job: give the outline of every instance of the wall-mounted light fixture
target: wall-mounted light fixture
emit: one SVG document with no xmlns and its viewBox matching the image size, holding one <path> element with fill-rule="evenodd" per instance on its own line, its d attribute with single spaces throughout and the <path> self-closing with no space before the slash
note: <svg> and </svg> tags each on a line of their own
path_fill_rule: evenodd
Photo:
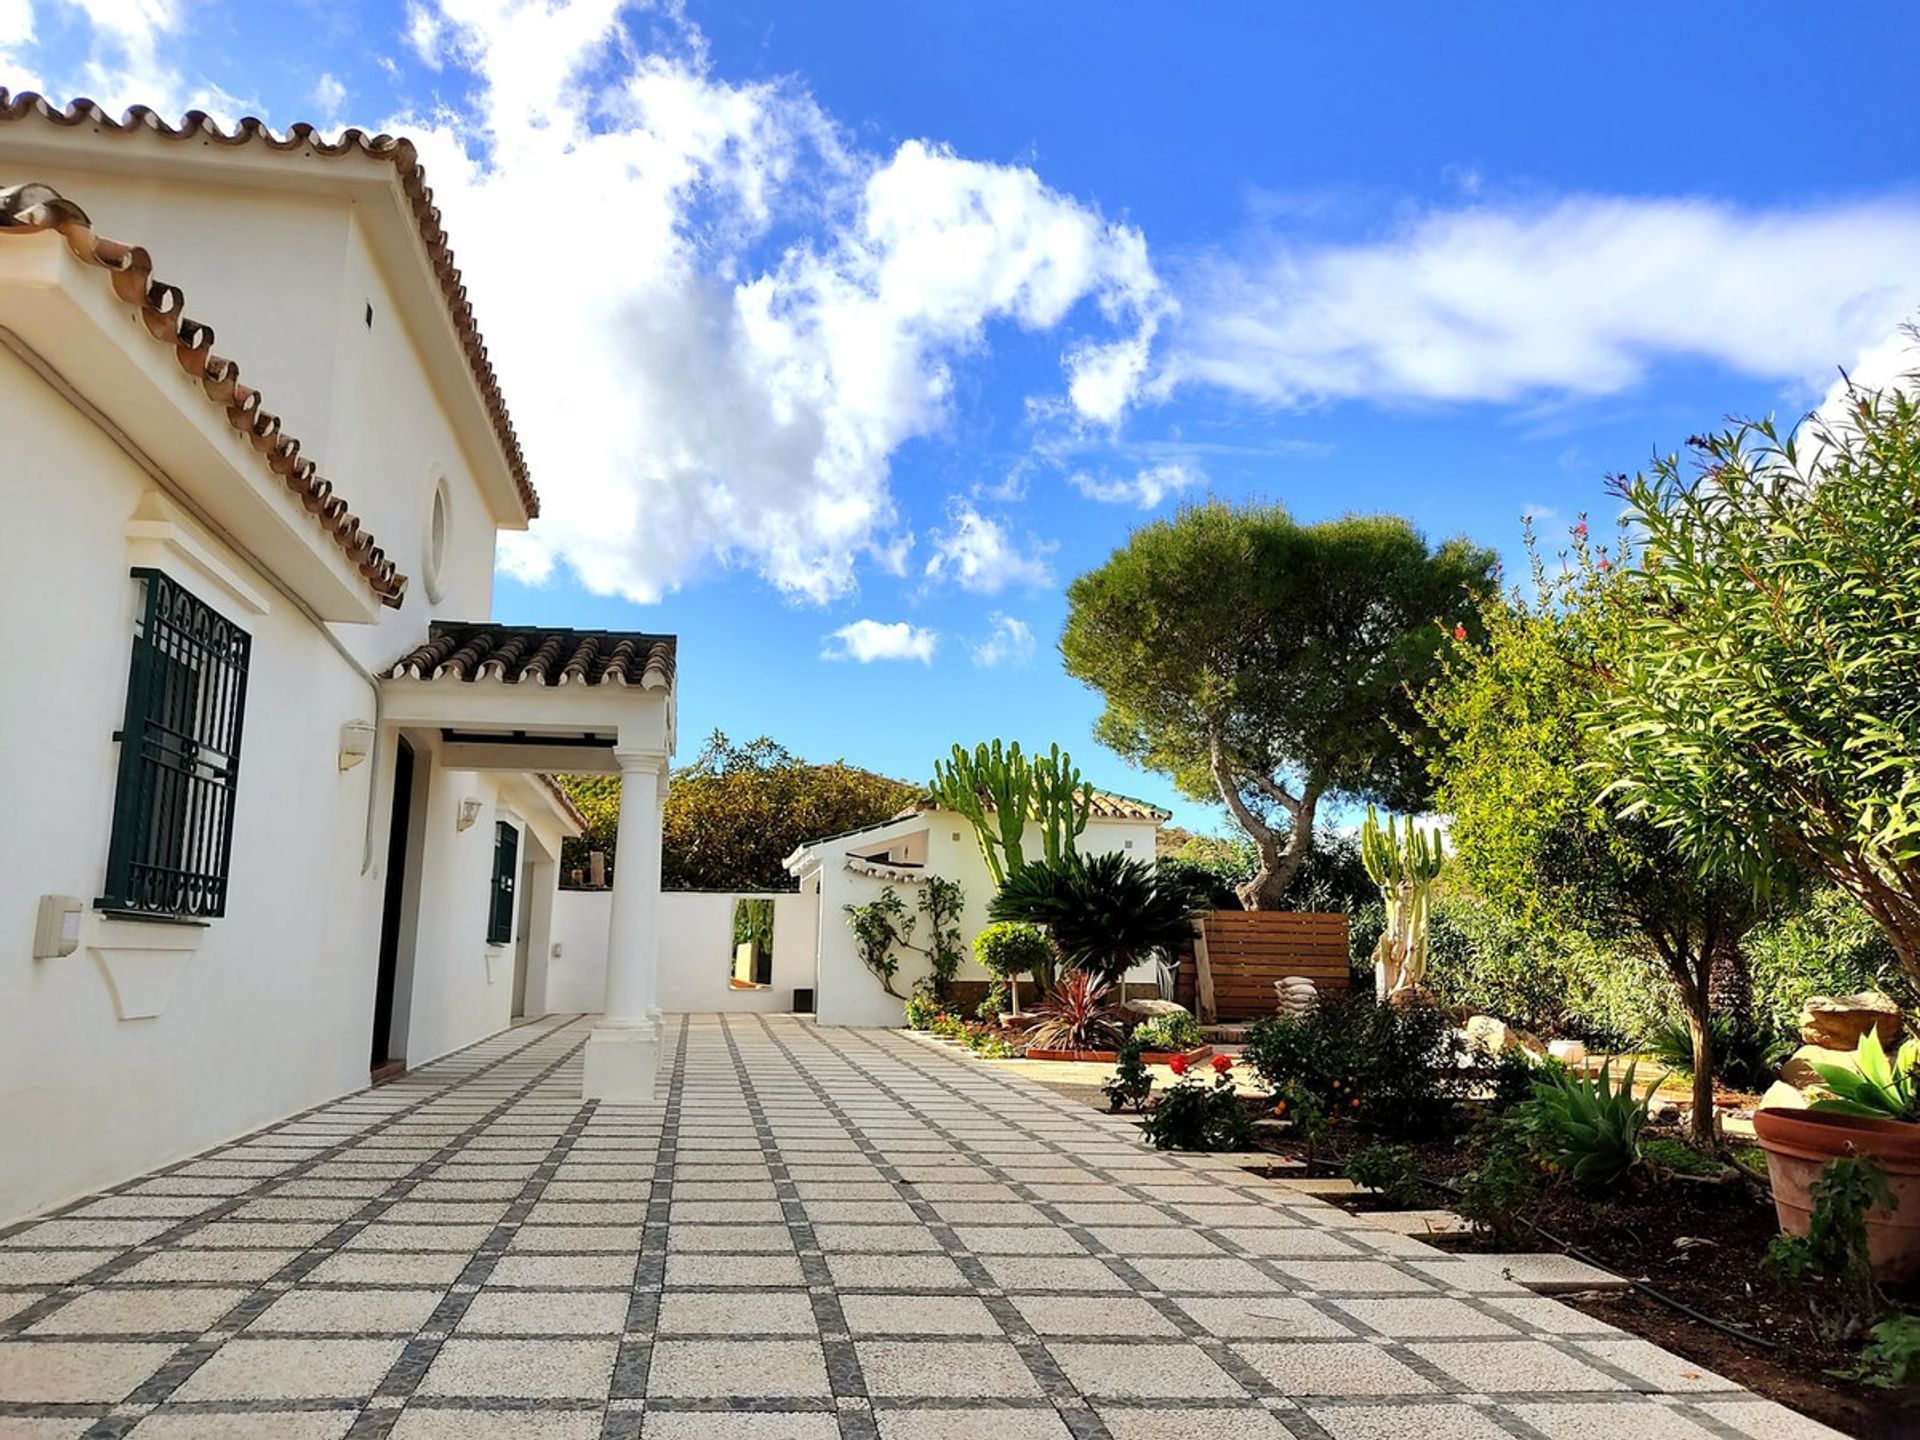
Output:
<svg viewBox="0 0 1920 1440">
<path fill-rule="evenodd" d="M 477 797 L 468 796 L 461 800 L 456 823 L 458 831 L 464 831 L 472 827 L 478 819 L 482 808 L 482 801 Z"/>
<path fill-rule="evenodd" d="M 341 727 L 338 760 L 340 770 L 345 771 L 355 767 L 367 759 L 373 749 L 375 730 L 371 722 L 355 720 L 344 723 Z"/>
</svg>

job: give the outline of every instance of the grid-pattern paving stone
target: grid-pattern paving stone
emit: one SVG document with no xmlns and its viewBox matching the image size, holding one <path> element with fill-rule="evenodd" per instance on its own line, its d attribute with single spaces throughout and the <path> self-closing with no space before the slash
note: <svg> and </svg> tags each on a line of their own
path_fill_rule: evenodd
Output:
<svg viewBox="0 0 1920 1440">
<path fill-rule="evenodd" d="M 1483 1440 L 1654 1440 L 1831 1434 L 1679 1358 L 1526 1290 L 1503 1265 L 1448 1257 L 1336 1209 L 1252 1157 L 1159 1155 L 1141 1148 L 1135 1130 L 995 1068 L 897 1033 L 821 1029 L 789 1017 L 691 1016 L 669 1022 L 670 1057 L 654 1104 L 619 1108 L 579 1100 L 584 1018 L 527 1023 L 381 1088 L 350 1096 L 0 1234 L 0 1433 L 96 1440 L 287 1436 L 297 1440 L 735 1440 Z"/>
</svg>

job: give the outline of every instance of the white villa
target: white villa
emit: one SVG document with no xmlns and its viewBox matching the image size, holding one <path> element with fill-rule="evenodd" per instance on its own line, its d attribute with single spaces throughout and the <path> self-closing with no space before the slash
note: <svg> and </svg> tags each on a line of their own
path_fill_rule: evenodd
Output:
<svg viewBox="0 0 1920 1440">
<path fill-rule="evenodd" d="M 860 964 L 842 911 L 895 885 L 908 898 L 929 873 L 962 884 L 966 944 L 984 923 L 991 879 L 965 818 L 930 807 L 803 847 L 787 862 L 800 893 L 764 896 L 772 940 L 751 964 L 736 954 L 735 895 L 660 893 L 660 820 L 676 729 L 676 641 L 668 635 L 504 626 L 489 621 L 496 535 L 535 518 L 539 502 L 412 146 L 392 138 L 220 130 L 200 116 L 175 129 L 142 110 L 124 119 L 0 92 L 0 488 L 13 521 L 0 536 L 0 641 L 35 682 L 6 689 L 0 736 L 17 757 L 15 820 L 0 837 L 17 956 L 0 983 L 0 1224 L 474 1043 L 527 1016 L 598 1013 L 584 1068 L 588 1096 L 629 1101 L 653 1096 L 663 1011 L 813 1011 L 828 1025 L 897 1025 L 902 1008 Z M 619 864 L 608 891 L 559 890 L 560 841 L 584 827 L 552 772 L 620 774 Z M 1079 847 L 1152 855 L 1163 811 L 1102 794 Z"/>
<path fill-rule="evenodd" d="M 539 503 L 412 146 L 354 132 L 330 144 L 302 126 L 282 140 L 251 121 L 232 135 L 193 115 L 177 130 L 138 110 L 124 120 L 0 92 L 0 490 L 10 522 L 0 532 L 0 646 L 15 677 L 0 704 L 0 736 L 13 759 L 13 820 L 0 834 L 10 957 L 0 981 L 0 1223 L 351 1090 L 386 1068 L 417 1066 L 544 1010 L 561 839 L 582 823 L 547 772 L 619 772 L 625 795 L 605 970 L 585 1073 L 590 1095 L 650 1099 L 659 1043 L 655 988 L 660 812 L 675 726 L 673 637 L 489 625 L 496 532 L 526 527 Z"/>
</svg>

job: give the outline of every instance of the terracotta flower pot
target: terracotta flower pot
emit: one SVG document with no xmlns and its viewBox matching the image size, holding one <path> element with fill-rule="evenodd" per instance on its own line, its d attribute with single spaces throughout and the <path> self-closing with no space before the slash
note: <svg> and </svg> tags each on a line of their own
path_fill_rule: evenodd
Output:
<svg viewBox="0 0 1920 1440">
<path fill-rule="evenodd" d="M 1781 1229 L 1803 1237 L 1808 1233 L 1812 1208 L 1810 1188 L 1828 1162 L 1850 1153 L 1871 1157 L 1888 1173 L 1897 1202 L 1892 1213 L 1876 1209 L 1867 1219 L 1869 1250 L 1878 1276 L 1891 1282 L 1920 1276 L 1920 1124 L 1847 1116 L 1828 1111 L 1762 1109 L 1753 1116 L 1757 1137 L 1767 1156 L 1771 1186 Z"/>
</svg>

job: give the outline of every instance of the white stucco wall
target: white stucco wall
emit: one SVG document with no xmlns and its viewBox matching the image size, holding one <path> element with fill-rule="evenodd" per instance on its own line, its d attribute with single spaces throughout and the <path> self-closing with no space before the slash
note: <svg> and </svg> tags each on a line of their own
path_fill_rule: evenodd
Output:
<svg viewBox="0 0 1920 1440">
<path fill-rule="evenodd" d="M 795 988 L 814 988 L 815 904 L 809 896 L 787 893 L 767 895 L 669 891 L 660 895 L 660 967 L 657 980 L 656 1001 L 664 1012 L 790 1012 Z M 548 1013 L 596 1012 L 600 1007 L 604 989 L 611 891 L 561 890 L 555 898 L 555 935 L 563 954 L 549 962 L 546 1003 Z M 735 901 L 744 898 L 772 898 L 775 906 L 771 986 L 764 989 L 736 989 L 728 986 Z"/>
<path fill-rule="evenodd" d="M 308 330 L 334 322 L 368 277 L 348 278 L 353 229 L 277 201 L 168 229 L 198 201 L 157 186 L 146 209 L 101 207 L 99 189 L 73 183 L 74 197 L 103 213 L 102 232 L 156 240 L 162 276 L 186 284 L 191 314 L 217 324 L 222 354 L 233 354 L 416 583 L 404 607 L 370 625 L 333 627 L 362 668 L 342 657 L 298 604 L 213 531 L 166 500 L 162 490 L 91 421 L 13 355 L 0 351 L 0 427 L 10 459 L 0 470 L 0 576 L 0 652 L 18 662 L 0 697 L 0 742 L 14 758 L 8 820 L 0 829 L 0 1224 L 173 1159 L 367 1083 L 396 735 L 381 734 L 376 760 L 339 769 L 341 726 L 376 719 L 367 675 L 422 638 L 432 614 L 484 617 L 490 597 L 492 521 L 401 334 L 330 371 L 337 337 Z M 136 597 L 129 566 L 154 564 L 250 633 L 253 642 L 226 915 L 201 928 L 131 931 L 91 911 L 103 885 Z M 553 830 L 509 780 L 437 769 L 432 735 L 417 736 L 425 802 L 409 983 L 397 1002 L 407 1061 L 417 1065 L 503 1028 L 513 1008 L 513 947 L 484 944 L 495 813 Z M 447 474 L 456 510 L 445 597 L 432 607 L 418 578 L 433 475 Z M 31 958 L 36 900 L 43 894 L 75 896 L 88 906 L 81 949 L 61 959 Z M 166 252 L 188 256 L 195 239 L 280 300 L 257 316 L 212 265 L 167 267 Z M 135 974 L 127 940 L 162 934 L 171 960 L 150 951 Z M 461 833 L 454 818 L 465 796 L 482 800 L 479 821 Z M 124 1011 L 130 985 L 150 997 L 135 1019 L 116 1013 L 116 985 Z M 328 404 L 343 395 L 361 419 L 329 423 Z M 244 244 L 211 224 L 259 220 Z M 171 538 L 129 537 L 133 520 Z M 333 457 L 322 440 L 356 433 Z"/>
<path fill-rule="evenodd" d="M 136 175 L 37 164 L 31 178 L 52 185 L 87 210 L 98 233 L 148 248 L 159 278 L 184 290 L 188 315 L 215 327 L 217 353 L 239 362 L 244 382 L 261 390 L 266 402 L 411 582 L 405 606 L 382 610 L 375 624 L 340 627 L 341 638 L 368 669 L 378 669 L 418 642 L 431 618 L 478 619 L 489 616 L 495 551 L 495 524 L 476 478 L 475 460 L 464 451 L 423 366 L 421 350 L 349 200 L 257 186 L 220 185 L 160 170 Z M 441 599 L 432 601 L 425 585 L 427 532 L 434 488 L 445 477 L 453 517 Z"/>
<path fill-rule="evenodd" d="M 360 874 L 369 767 L 341 772 L 336 759 L 341 724 L 372 717 L 371 690 L 297 610 L 210 539 L 204 550 L 268 608 L 258 614 L 190 559 L 131 546 L 123 532 L 149 487 L 143 474 L 15 358 L 0 352 L 0 429 L 15 460 L 0 470 L 0 503 L 14 521 L 0 528 L 0 567 L 9 603 L 0 606 L 0 652 L 20 660 L 0 702 L 0 746 L 12 757 L 8 818 L 0 833 L 0 1221 L 38 1209 L 365 1083 L 380 910 L 379 873 Z M 129 565 L 153 561 L 253 635 L 227 917 L 198 930 L 157 1016 L 118 1020 L 106 970 L 87 945 L 63 959 L 31 958 L 36 899 L 43 894 L 75 895 L 90 906 L 103 884 L 136 596 Z M 88 936 L 104 928 L 90 911 Z"/>
<path fill-rule="evenodd" d="M 829 846 L 818 874 L 819 977 L 818 1015 L 821 1023 L 857 1026 L 897 1026 L 904 1020 L 902 1002 L 891 997 L 860 961 L 843 907 L 873 902 L 891 882 L 846 870 L 843 857 L 850 851 L 871 850 L 886 842 L 854 837 Z M 962 942 L 968 954 L 956 977 L 968 981 L 989 978 L 971 956 L 972 940 L 990 922 L 986 910 L 995 888 L 970 823 L 954 812 L 934 811 L 905 824 L 894 846 L 897 853 L 924 854 L 926 871 L 960 883 L 966 898 L 961 918 Z M 1119 851 L 1152 863 L 1156 821 L 1091 820 L 1077 842 L 1079 853 L 1090 855 Z M 904 957 L 893 987 L 904 996 L 929 968 L 922 956 L 909 953 Z M 910 912 L 917 913 L 919 887 L 909 883 L 893 883 Z M 1141 967 L 1127 976 L 1128 981 L 1151 981 L 1152 967 Z M 916 927 L 924 933 L 924 917 Z"/>
</svg>

